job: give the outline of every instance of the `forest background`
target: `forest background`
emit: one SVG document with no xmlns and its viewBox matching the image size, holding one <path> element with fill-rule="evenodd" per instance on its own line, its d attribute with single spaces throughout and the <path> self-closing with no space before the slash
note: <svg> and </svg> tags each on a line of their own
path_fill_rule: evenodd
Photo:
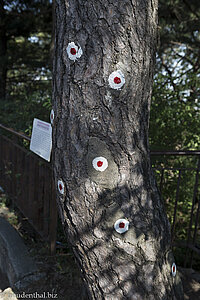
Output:
<svg viewBox="0 0 200 300">
<path fill-rule="evenodd" d="M 149 134 L 150 150 L 199 150 L 200 140 L 200 119 L 199 115 L 200 107 L 199 95 L 200 91 L 200 3 L 196 0 L 159 0 L 159 35 L 151 110 Z M 29 136 L 31 135 L 33 119 L 38 118 L 48 122 L 51 108 L 51 67 L 53 43 L 52 14 L 52 1 L 48 0 L 2 0 L 0 6 L 0 123 L 17 131 L 23 132 Z M 189 214 L 192 204 L 192 197 L 195 175 L 185 171 L 181 182 L 176 230 L 176 239 L 181 240 L 186 239 Z M 165 202 L 170 221 L 172 221 L 178 175 L 178 171 L 166 171 L 162 196 Z M 180 167 L 189 168 L 195 167 L 195 158 L 183 157 L 167 157 L 163 155 L 152 158 L 152 166 L 176 168 Z M 175 250 L 179 264 L 184 261 L 184 251 Z M 157 169 L 156 174 L 158 181 L 160 178 L 160 173 Z M 195 262 L 200 269 L 200 263 L 198 258 Z M 197 194 L 197 201 L 200 194 Z"/>
</svg>

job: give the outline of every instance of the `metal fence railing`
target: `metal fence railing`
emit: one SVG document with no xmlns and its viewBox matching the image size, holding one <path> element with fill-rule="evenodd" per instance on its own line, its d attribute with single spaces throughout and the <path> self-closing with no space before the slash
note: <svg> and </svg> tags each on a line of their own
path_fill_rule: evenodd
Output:
<svg viewBox="0 0 200 300">
<path fill-rule="evenodd" d="M 57 225 L 57 213 L 55 196 L 51 164 L 44 161 L 31 152 L 25 149 L 25 147 L 21 146 L 15 141 L 1 134 L 0 135 L 0 184 L 12 200 L 17 207 L 27 219 L 28 221 L 44 240 L 48 241 L 50 244 L 51 253 L 55 253 L 55 248 Z M 0 128 L 10 132 L 13 136 L 30 142 L 30 138 L 0 124 Z"/>
<path fill-rule="evenodd" d="M 171 226 L 172 246 L 184 249 L 184 257 L 183 259 L 185 267 L 192 267 L 194 252 L 198 255 L 200 261 L 200 226 L 199 222 L 200 206 L 200 191 L 199 187 L 200 179 L 199 181 L 200 165 L 200 151 L 152 151 L 151 156 L 153 163 L 153 167 L 156 174 L 158 186 L 168 212 L 171 216 L 170 222 Z"/>
</svg>

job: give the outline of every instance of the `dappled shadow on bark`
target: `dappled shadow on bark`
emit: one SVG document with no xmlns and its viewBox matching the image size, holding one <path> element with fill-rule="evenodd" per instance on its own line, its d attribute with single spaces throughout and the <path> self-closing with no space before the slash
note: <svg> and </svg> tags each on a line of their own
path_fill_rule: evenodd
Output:
<svg viewBox="0 0 200 300">
<path fill-rule="evenodd" d="M 171 273 L 171 268 L 174 258 L 170 248 L 170 228 L 161 198 L 159 194 L 151 168 L 148 154 L 145 150 L 147 146 L 144 141 L 139 141 L 139 137 L 135 134 L 134 139 L 138 155 L 135 163 L 129 156 L 128 168 L 128 179 L 121 182 L 120 179 L 114 188 L 105 188 L 100 185 L 85 172 L 76 174 L 74 170 L 73 179 L 77 184 L 73 183 L 74 191 L 68 190 L 66 185 L 66 195 L 63 206 L 66 213 L 65 228 L 77 260 L 89 290 L 89 299 L 107 299 L 112 300 L 132 299 L 139 300 L 143 299 L 179 300 L 183 299 L 182 286 L 178 275 L 174 278 Z M 121 235 L 114 230 L 115 221 L 122 218 L 129 220 L 129 230 Z M 141 117 L 139 131 L 143 131 L 143 121 Z M 143 110 L 147 109 L 144 104 Z M 124 146 L 120 149 L 124 151 Z M 118 169 L 120 165 L 117 161 Z"/>
<path fill-rule="evenodd" d="M 140 196 L 144 186 L 138 186 L 131 190 L 125 185 L 122 187 L 103 191 L 99 196 L 96 202 L 96 213 L 90 224 L 86 220 L 86 225 L 78 229 L 73 237 L 73 249 L 78 262 L 83 270 L 83 273 L 88 272 L 83 259 L 88 260 L 91 267 L 96 265 L 97 269 L 88 271 L 92 272 L 96 273 L 89 284 L 98 286 L 102 294 L 100 298 L 90 295 L 90 299 L 134 299 L 138 300 L 143 299 L 178 299 L 182 300 L 181 296 L 181 282 L 171 276 L 171 265 L 174 261 L 173 256 L 168 247 L 170 238 L 168 223 L 163 223 L 164 215 L 160 220 L 157 214 L 156 207 L 150 209 L 148 200 L 145 205 L 141 202 Z M 124 218 L 129 220 L 129 229 L 126 233 L 122 234 L 117 233 L 114 229 L 114 221 L 120 218 Z M 80 258 L 80 247 L 82 252 L 82 258 Z M 132 200 L 137 198 L 137 204 Z"/>
<path fill-rule="evenodd" d="M 7 277 L 5 273 L 4 275 L 0 270 L 0 290 L 3 290 L 9 287 L 9 282 Z"/>
<path fill-rule="evenodd" d="M 58 93 L 54 97 L 59 99 L 63 106 L 62 119 L 58 115 L 59 123 L 56 127 L 57 132 L 60 132 L 55 155 L 57 164 L 55 170 L 55 178 L 62 177 L 66 185 L 66 197 L 59 201 L 63 209 L 64 226 L 87 285 L 90 291 L 90 298 L 112 300 L 128 299 L 165 300 L 178 299 L 183 300 L 178 295 L 178 284 L 171 274 L 171 265 L 174 259 L 170 249 L 170 229 L 151 171 L 150 163 L 147 151 L 148 147 L 148 122 L 150 95 L 152 80 L 156 39 L 156 3 L 145 1 L 123 1 L 115 4 L 109 1 L 80 1 L 71 2 L 67 9 L 68 17 L 62 16 L 63 8 L 59 10 L 61 17 L 67 21 L 64 27 L 61 22 L 62 29 L 58 28 L 65 49 L 70 39 L 79 42 L 84 50 L 82 58 L 75 63 L 67 61 L 62 48 L 57 44 L 58 58 L 57 69 L 64 68 L 59 58 L 62 57 L 66 65 L 65 75 L 61 78 L 68 84 L 61 85 L 59 75 L 56 81 Z M 110 178 L 110 188 L 105 188 L 106 182 L 95 180 L 86 170 L 92 162 L 87 163 L 89 150 L 89 145 L 92 138 L 99 139 L 94 152 L 94 157 L 99 156 L 98 147 L 103 142 L 105 146 L 105 154 L 108 148 L 112 163 L 117 165 L 118 171 L 118 177 L 115 182 Z M 124 88 L 116 91 L 109 87 L 107 80 L 114 68 L 119 69 L 123 72 L 126 79 Z M 114 222 L 122 217 L 130 222 L 128 231 L 120 235 L 114 229 Z M 79 15 L 80 31 L 74 31 L 70 16 Z M 84 30 L 80 29 L 84 23 Z M 57 100 L 54 105 L 59 105 Z"/>
<path fill-rule="evenodd" d="M 182 300 L 181 282 L 178 276 L 172 278 L 171 267 L 174 260 L 170 247 L 170 228 L 161 198 L 159 194 L 151 168 L 149 157 L 146 150 L 147 146 L 144 141 L 148 138 L 143 136 L 143 141 L 138 140 L 144 130 L 143 125 L 143 117 L 139 122 L 139 135 L 133 135 L 135 155 L 129 155 L 127 165 L 128 173 L 118 171 L 121 179 L 125 173 L 125 180 L 119 180 L 114 188 L 106 188 L 90 177 L 85 170 L 85 156 L 73 160 L 72 176 L 67 174 L 66 187 L 66 196 L 62 206 L 67 216 L 63 217 L 65 229 L 88 288 L 89 299 L 99 299 L 114 300 L 131 299 L 139 300 L 143 299 L 154 300 Z M 129 220 L 129 230 L 121 235 L 114 230 L 114 222 L 122 218 Z M 126 140 L 119 142 L 121 149 L 116 155 L 110 150 L 120 171 L 120 157 L 128 156 L 125 148 Z M 74 149 L 73 158 L 78 156 L 79 148 Z M 107 139 L 107 147 L 111 150 L 109 138 Z M 143 103 L 142 111 L 147 109 Z M 97 136 L 100 140 L 105 138 Z M 78 167 L 74 168 L 76 163 Z"/>
</svg>

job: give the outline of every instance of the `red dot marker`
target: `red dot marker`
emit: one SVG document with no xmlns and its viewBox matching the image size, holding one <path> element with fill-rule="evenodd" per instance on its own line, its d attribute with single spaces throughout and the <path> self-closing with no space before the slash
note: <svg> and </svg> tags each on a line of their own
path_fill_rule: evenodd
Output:
<svg viewBox="0 0 200 300">
<path fill-rule="evenodd" d="M 115 77 L 114 80 L 115 85 L 116 84 L 120 84 L 121 83 L 121 79 L 119 77 Z"/>
<path fill-rule="evenodd" d="M 63 185 L 59 184 L 59 189 L 62 190 L 62 186 Z"/>
<path fill-rule="evenodd" d="M 102 161 L 98 161 L 97 164 L 98 167 L 100 167 L 104 164 L 103 163 Z"/>
<path fill-rule="evenodd" d="M 71 48 L 70 52 L 72 55 L 76 55 L 76 49 L 75 48 Z"/>
<path fill-rule="evenodd" d="M 125 226 L 126 225 L 122 222 L 120 223 L 119 224 L 119 228 L 124 228 Z"/>
</svg>

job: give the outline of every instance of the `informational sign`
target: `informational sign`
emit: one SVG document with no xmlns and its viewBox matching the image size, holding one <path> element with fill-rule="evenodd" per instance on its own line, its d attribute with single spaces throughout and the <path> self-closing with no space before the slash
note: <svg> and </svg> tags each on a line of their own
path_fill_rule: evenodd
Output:
<svg viewBox="0 0 200 300">
<path fill-rule="evenodd" d="M 34 118 L 33 125 L 32 135 L 31 137 L 30 150 L 49 162 L 50 160 L 51 151 L 52 147 L 52 128 L 51 124 L 40 120 L 36 118 Z"/>
</svg>

